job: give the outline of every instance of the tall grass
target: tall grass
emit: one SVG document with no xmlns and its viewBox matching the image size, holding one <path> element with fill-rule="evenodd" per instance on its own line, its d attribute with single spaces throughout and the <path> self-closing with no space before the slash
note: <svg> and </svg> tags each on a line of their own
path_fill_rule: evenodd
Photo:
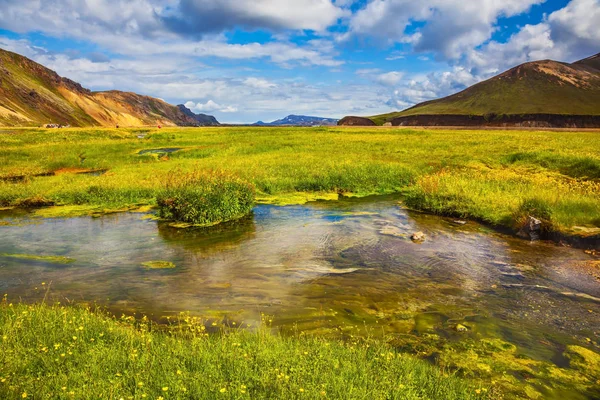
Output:
<svg viewBox="0 0 600 400">
<path fill-rule="evenodd" d="M 553 228 L 563 230 L 576 226 L 600 227 L 599 137 L 597 132 L 564 132 L 389 129 L 377 128 L 231 128 L 202 129 L 171 128 L 162 130 L 146 129 L 144 139 L 137 138 L 138 130 L 90 129 L 70 129 L 51 132 L 33 129 L 15 129 L 13 133 L 0 133 L 0 177 L 26 175 L 27 179 L 17 183 L 0 180 L 0 206 L 35 204 L 80 205 L 112 209 L 140 203 L 156 205 L 156 198 L 174 169 L 182 172 L 222 170 L 254 185 L 259 201 L 283 203 L 322 196 L 350 193 L 360 195 L 405 192 L 410 206 L 445 214 L 455 214 L 513 227 L 520 204 L 535 197 L 546 203 L 552 212 Z M 106 174 L 99 176 L 64 174 L 56 176 L 34 177 L 35 174 L 52 172 L 58 168 L 109 169 Z M 162 157 L 139 155 L 139 150 L 177 147 L 181 150 Z"/>
<path fill-rule="evenodd" d="M 101 312 L 76 307 L 10 304 L 4 302 L 0 307 L 0 399 L 41 398 L 64 399 L 289 399 L 469 399 L 482 398 L 486 390 L 444 373 L 423 361 L 399 353 L 384 343 L 373 341 L 345 342 L 300 336 L 286 337 L 272 334 L 265 327 L 258 327 L 253 331 L 203 323 L 183 314 L 168 331 L 161 331 L 145 319 L 136 320 L 130 317 L 114 318 Z"/>
<path fill-rule="evenodd" d="M 157 200 L 160 216 L 167 219 L 198 225 L 209 225 L 238 219 L 247 215 L 251 212 L 255 202 L 255 191 L 253 185 L 248 183 L 233 175 L 217 171 L 211 171 L 207 172 L 198 170 L 186 173 L 175 169 L 168 176 L 165 188 L 158 193 Z"/>
</svg>

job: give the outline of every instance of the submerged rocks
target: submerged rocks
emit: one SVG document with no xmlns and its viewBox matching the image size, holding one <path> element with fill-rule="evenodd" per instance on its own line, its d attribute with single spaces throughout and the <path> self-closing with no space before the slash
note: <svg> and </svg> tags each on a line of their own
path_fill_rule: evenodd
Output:
<svg viewBox="0 0 600 400">
<path fill-rule="evenodd" d="M 534 217 L 529 216 L 526 221 L 517 234 L 518 236 L 532 241 L 536 241 L 540 239 L 540 235 L 542 228 L 542 221 Z"/>
<path fill-rule="evenodd" d="M 426 239 L 426 235 L 422 232 L 416 232 L 411 236 L 411 240 L 415 242 L 421 242 L 425 240 Z"/>
</svg>

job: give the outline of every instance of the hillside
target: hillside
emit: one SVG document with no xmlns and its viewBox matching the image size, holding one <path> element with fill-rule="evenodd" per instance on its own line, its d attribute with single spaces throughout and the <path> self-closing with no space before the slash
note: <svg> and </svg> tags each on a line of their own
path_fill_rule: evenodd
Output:
<svg viewBox="0 0 600 400">
<path fill-rule="evenodd" d="M 518 115 L 572 115 L 585 117 L 586 116 L 600 116 L 600 54 L 571 64 L 548 60 L 525 63 L 492 78 L 472 86 L 459 93 L 440 99 L 422 103 L 403 111 L 369 117 L 378 124 L 390 122 L 399 117 L 437 115 L 453 116 Z"/>
<path fill-rule="evenodd" d="M 337 125 L 338 121 L 337 119 L 319 117 L 299 115 L 288 115 L 287 117 L 268 123 L 261 121 L 259 121 L 253 125 L 264 126 L 333 126 Z"/>
<path fill-rule="evenodd" d="M 38 126 L 50 123 L 77 126 L 139 126 L 160 124 L 167 126 L 192 126 L 203 125 L 195 116 L 182 112 L 182 110 L 159 99 L 128 92 L 115 91 L 93 92 L 66 78 L 61 77 L 55 72 L 23 56 L 0 49 L 0 125 L 9 126 Z"/>
<path fill-rule="evenodd" d="M 214 116 L 199 113 L 197 114 L 194 113 L 184 105 L 181 104 L 177 106 L 180 111 L 187 116 L 194 119 L 198 124 L 200 126 L 216 126 L 221 125 Z"/>
</svg>

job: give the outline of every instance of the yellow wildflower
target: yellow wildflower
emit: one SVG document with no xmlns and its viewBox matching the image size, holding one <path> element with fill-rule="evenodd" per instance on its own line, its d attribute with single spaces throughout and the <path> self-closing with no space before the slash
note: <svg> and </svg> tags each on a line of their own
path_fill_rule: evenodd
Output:
<svg viewBox="0 0 600 400">
<path fill-rule="evenodd" d="M 220 393 L 225 393 L 226 392 L 226 388 L 221 388 L 220 391 Z"/>
<path fill-rule="evenodd" d="M 164 387 L 163 386 L 162 391 L 166 392 L 170 389 L 168 387 Z"/>
<path fill-rule="evenodd" d="M 27 398 L 28 396 L 27 392 L 25 392 L 20 396 L 23 398 Z"/>
</svg>

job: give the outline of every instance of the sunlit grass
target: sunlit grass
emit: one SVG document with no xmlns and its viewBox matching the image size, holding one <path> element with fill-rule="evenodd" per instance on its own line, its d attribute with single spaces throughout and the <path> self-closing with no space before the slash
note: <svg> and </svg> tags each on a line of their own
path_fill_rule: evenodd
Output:
<svg viewBox="0 0 600 400">
<path fill-rule="evenodd" d="M 163 190 L 159 192 L 157 199 L 160 216 L 167 219 L 197 225 L 207 226 L 242 218 L 251 212 L 255 202 L 255 191 L 254 186 L 232 175 L 217 171 L 200 171 L 184 172 L 175 170 L 171 172 Z"/>
<path fill-rule="evenodd" d="M 107 209 L 118 209 L 137 204 L 156 204 L 156 197 L 173 171 L 218 170 L 234 175 L 255 186 L 258 199 L 275 203 L 298 202 L 316 197 L 328 197 L 337 194 L 377 194 L 407 192 L 407 205 L 435 212 L 460 215 L 511 227 L 516 223 L 514 217 L 523 203 L 532 198 L 542 199 L 551 210 L 553 226 L 560 230 L 575 226 L 600 227 L 600 150 L 600 137 L 597 132 L 565 132 L 390 129 L 378 128 L 232 128 L 108 129 L 72 129 L 60 130 L 16 129 L 0 134 L 0 154 L 4 162 L 0 167 L 0 177 L 21 177 L 22 182 L 0 181 L 0 206 L 57 204 L 62 205 L 87 205 Z M 98 176 L 74 174 L 35 177 L 36 174 L 51 172 L 61 168 L 109 169 L 105 174 Z M 175 147 L 182 149 L 168 155 L 139 154 L 139 150 Z"/>
<path fill-rule="evenodd" d="M 4 399 L 33 398 L 80 399 L 117 399 L 122 398 L 145 399 L 241 399 L 245 398 L 300 399 L 464 399 L 483 398 L 487 388 L 463 381 L 413 357 L 399 353 L 384 343 L 368 340 L 346 342 L 301 336 L 286 337 L 273 334 L 265 327 L 237 328 L 216 323 L 206 323 L 182 314 L 170 329 L 159 330 L 145 318 L 138 320 L 128 317 L 116 319 L 104 313 L 76 307 L 11 304 L 5 300 L 0 306 L 0 396 Z"/>
</svg>

